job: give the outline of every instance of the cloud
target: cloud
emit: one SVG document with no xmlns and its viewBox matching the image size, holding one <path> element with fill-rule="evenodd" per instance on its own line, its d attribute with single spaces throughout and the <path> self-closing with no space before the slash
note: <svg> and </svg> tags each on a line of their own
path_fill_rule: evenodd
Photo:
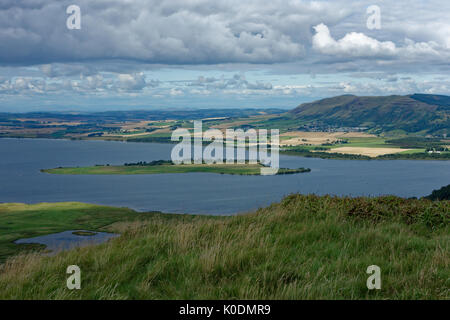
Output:
<svg viewBox="0 0 450 320">
<path fill-rule="evenodd" d="M 244 74 L 234 74 L 232 77 L 227 79 L 223 77 L 220 78 L 199 76 L 197 80 L 188 83 L 188 86 L 206 87 L 208 91 L 220 89 L 223 90 L 235 90 L 239 89 L 260 90 L 269 90 L 273 88 L 272 84 L 268 82 L 264 82 L 260 81 L 252 82 L 247 81 Z"/>
<path fill-rule="evenodd" d="M 119 74 L 118 77 L 118 87 L 121 89 L 128 91 L 134 91 L 143 89 L 147 85 L 146 83 L 144 74 L 141 71 L 140 73 L 128 74 Z"/>
<path fill-rule="evenodd" d="M 312 39 L 312 45 L 313 49 L 323 54 L 349 58 L 371 58 L 404 59 L 411 61 L 421 59 L 431 60 L 436 59 L 444 61 L 450 57 L 450 50 L 443 46 L 433 41 L 425 42 L 414 42 L 413 40 L 406 38 L 402 46 L 397 46 L 393 41 L 380 41 L 368 36 L 363 33 L 353 32 L 348 33 L 340 39 L 336 40 L 331 36 L 329 28 L 322 23 L 314 27 L 315 33 Z"/>
<path fill-rule="evenodd" d="M 172 96 L 179 96 L 184 94 L 182 90 L 175 88 L 171 88 L 169 93 L 171 97 Z"/>
<path fill-rule="evenodd" d="M 82 75 L 86 76 L 98 74 L 98 68 L 86 65 L 80 64 L 70 64 L 52 63 L 50 64 L 45 64 L 39 65 L 39 69 L 45 77 L 52 78 L 63 77 L 78 76 Z"/>
<path fill-rule="evenodd" d="M 400 94 L 405 95 L 418 92 L 423 93 L 436 94 L 440 94 L 444 92 L 450 92 L 450 81 L 436 81 L 422 80 L 407 79 L 403 80 L 398 80 L 394 82 L 387 81 L 383 83 L 375 82 L 342 82 L 329 88 L 329 95 L 333 95 L 345 93 L 359 95 L 377 95 Z"/>
<path fill-rule="evenodd" d="M 352 32 L 347 34 L 342 38 L 336 41 L 330 34 L 329 28 L 322 23 L 314 27 L 316 33 L 312 39 L 312 44 L 314 49 L 322 53 L 330 55 L 340 55 L 354 57 L 366 57 L 381 56 L 386 57 L 395 55 L 397 49 L 395 44 L 391 41 L 387 41 L 381 42 L 375 39 L 369 37 L 362 33 Z"/>
<path fill-rule="evenodd" d="M 0 93 L 7 94 L 15 94 L 32 93 L 36 94 L 37 93 L 43 93 L 47 87 L 46 82 L 41 79 L 36 79 L 24 77 L 15 77 L 17 78 L 4 80 L 0 84 Z"/>
<path fill-rule="evenodd" d="M 349 0 L 329 1 L 296 1 L 232 0 L 224 2 L 205 0 L 115 0 L 103 1 L 78 0 L 76 4 L 81 8 L 82 30 L 70 30 L 66 29 L 66 8 L 74 2 L 67 0 L 55 2 L 40 0 L 4 1 L 0 7 L 0 65 L 23 66 L 40 65 L 46 77 L 68 76 L 78 74 L 91 75 L 107 70 L 125 74 L 142 70 L 142 65 L 186 65 L 195 66 L 237 63 L 244 64 L 264 64 L 295 63 L 306 68 L 314 68 L 314 74 L 331 64 L 337 72 L 346 68 L 345 62 L 352 58 L 370 58 L 394 60 L 398 57 L 406 57 L 408 61 L 419 60 L 422 66 L 428 63 L 441 64 L 449 57 L 450 43 L 450 25 L 445 14 L 450 9 L 450 5 L 432 0 L 424 6 L 420 1 L 408 2 L 408 14 L 404 10 L 404 5 L 397 3 L 381 3 L 382 29 L 374 33 L 366 29 L 366 7 L 372 3 L 366 0 L 354 3 Z M 331 36 L 328 26 L 332 26 L 332 34 L 343 35 L 336 39 Z"/>
<path fill-rule="evenodd" d="M 247 0 L 214 1 L 210 0 L 76 0 L 47 1 L 43 0 L 1 0 L 0 5 L 0 98 L 3 107 L 6 103 L 19 105 L 20 98 L 28 99 L 29 104 L 48 105 L 52 100 L 56 105 L 63 104 L 70 96 L 81 105 L 101 98 L 105 105 L 131 97 L 142 99 L 147 106 L 160 98 L 162 106 L 167 101 L 186 101 L 191 107 L 203 98 L 203 106 L 213 106 L 238 99 L 239 105 L 251 99 L 255 105 L 265 105 L 271 101 L 275 106 L 280 101 L 295 101 L 309 97 L 321 97 L 345 93 L 368 94 L 431 92 L 450 94 L 448 75 L 450 69 L 450 23 L 448 17 L 450 2 L 410 0 L 405 11 L 405 1 L 380 2 L 382 26 L 380 30 L 370 30 L 366 28 L 367 7 L 373 4 L 372 0 L 353 1 Z M 66 26 L 66 7 L 74 3 L 81 7 L 82 30 L 68 30 Z"/>
<path fill-rule="evenodd" d="M 68 0 L 52 2 L 25 0 L 20 2 L 8 2 L 0 8 L 0 61 L 5 64 L 45 64 L 53 62 L 69 62 L 104 59 L 125 59 L 151 63 L 174 64 L 208 64 L 238 62 L 255 63 L 271 63 L 299 60 L 304 54 L 304 44 L 308 41 L 310 24 L 316 22 L 318 14 L 334 21 L 333 15 L 341 18 L 344 14 L 332 9 L 334 5 L 327 6 L 316 3 L 288 2 L 276 0 L 270 3 L 254 0 L 244 2 L 235 0 L 219 3 L 206 0 L 134 1 L 115 0 L 101 1 L 80 0 L 76 3 L 81 9 L 81 30 L 67 30 L 66 25 L 67 16 L 65 9 L 74 1 Z"/>
</svg>

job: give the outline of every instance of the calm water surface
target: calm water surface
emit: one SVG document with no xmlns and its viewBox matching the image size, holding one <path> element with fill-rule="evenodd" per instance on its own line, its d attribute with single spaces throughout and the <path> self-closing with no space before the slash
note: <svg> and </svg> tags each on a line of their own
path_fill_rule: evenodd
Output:
<svg viewBox="0 0 450 320">
<path fill-rule="evenodd" d="M 292 175 L 266 176 L 238 176 L 203 173 L 141 175 L 54 175 L 41 173 L 39 169 L 63 166 L 83 166 L 99 164 L 121 164 L 129 162 L 170 159 L 172 144 L 110 142 L 106 141 L 83 141 L 32 139 L 0 139 L 0 202 L 22 202 L 27 203 L 69 201 L 77 201 L 107 205 L 128 207 L 142 211 L 156 210 L 175 213 L 228 214 L 247 211 L 268 205 L 291 193 L 347 195 L 355 196 L 364 195 L 370 196 L 391 194 L 406 197 L 427 195 L 434 189 L 450 184 L 450 161 L 393 160 L 375 161 L 335 160 L 307 158 L 280 155 L 280 166 L 293 168 L 302 167 L 312 168 L 312 172 Z"/>
<path fill-rule="evenodd" d="M 80 247 L 95 244 L 99 244 L 107 241 L 108 240 L 119 236 L 118 234 L 101 232 L 93 232 L 93 234 L 87 236 L 74 234 L 74 232 L 81 231 L 87 232 L 84 230 L 70 230 L 68 231 L 30 238 L 27 238 L 16 240 L 15 243 L 20 244 L 27 244 L 31 243 L 36 244 L 42 244 L 46 246 L 46 249 L 56 253 L 63 250 L 67 250 L 72 249 L 76 247 Z"/>
</svg>

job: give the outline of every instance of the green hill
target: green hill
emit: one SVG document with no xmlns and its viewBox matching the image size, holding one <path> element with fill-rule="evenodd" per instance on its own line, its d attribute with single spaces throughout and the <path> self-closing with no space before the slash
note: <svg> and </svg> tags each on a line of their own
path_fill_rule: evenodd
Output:
<svg viewBox="0 0 450 320">
<path fill-rule="evenodd" d="M 413 95 L 403 96 L 394 95 L 390 96 L 374 96 L 360 97 L 352 95 L 344 95 L 302 104 L 288 113 L 291 118 L 299 120 L 299 123 L 309 123 L 317 126 L 348 127 L 367 127 L 376 132 L 402 131 L 410 133 L 430 134 L 439 135 L 446 134 L 450 135 L 450 97 L 440 95 L 414 94 Z"/>
<path fill-rule="evenodd" d="M 106 219 L 112 208 L 75 204 L 72 213 L 69 205 L 53 204 L 63 213 L 72 217 L 75 223 L 84 225 L 91 219 L 96 220 L 91 227 L 98 227 L 97 215 L 101 213 L 106 227 L 101 229 L 118 232 L 121 236 L 101 245 L 84 247 L 50 256 L 31 254 L 13 257 L 0 267 L 0 299 L 449 299 L 449 224 L 450 202 L 398 198 L 393 196 L 372 198 L 348 198 L 290 195 L 281 202 L 249 214 L 226 217 L 171 215 L 135 213 L 142 218 L 133 220 L 131 209 L 124 212 L 126 222 L 118 218 L 118 209 L 112 219 Z M 34 218 L 42 222 L 43 213 L 49 211 L 51 204 L 41 207 L 35 205 L 9 206 L 7 212 L 19 221 L 25 214 L 29 222 Z M 74 263 L 81 268 L 81 290 L 68 290 L 66 268 Z M 370 264 L 381 267 L 381 290 L 367 290 L 367 268 Z M 15 230 L 28 230 L 17 225 Z"/>
</svg>

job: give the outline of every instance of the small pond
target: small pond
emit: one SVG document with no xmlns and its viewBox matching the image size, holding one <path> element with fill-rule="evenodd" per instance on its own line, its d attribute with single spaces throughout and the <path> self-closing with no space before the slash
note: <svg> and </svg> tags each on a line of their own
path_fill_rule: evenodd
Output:
<svg viewBox="0 0 450 320">
<path fill-rule="evenodd" d="M 76 247 L 80 247 L 95 244 L 99 244 L 107 241 L 112 238 L 118 237 L 120 235 L 118 234 L 102 232 L 97 232 L 82 230 L 71 230 L 63 232 L 34 237 L 32 238 L 25 238 L 17 240 L 13 243 L 20 244 L 41 244 L 46 246 L 46 250 L 50 250 L 51 252 L 55 252 L 72 249 Z"/>
</svg>

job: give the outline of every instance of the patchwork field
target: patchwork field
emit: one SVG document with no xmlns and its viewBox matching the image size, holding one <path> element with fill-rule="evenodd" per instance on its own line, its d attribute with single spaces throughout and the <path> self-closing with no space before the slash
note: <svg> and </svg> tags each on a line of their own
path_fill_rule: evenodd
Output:
<svg viewBox="0 0 450 320">
<path fill-rule="evenodd" d="M 340 140 L 350 138 L 378 138 L 374 135 L 362 132 L 317 132 L 297 131 L 293 131 L 280 134 L 280 145 L 283 146 L 313 145 L 321 145 L 327 143 L 335 143 Z"/>
<path fill-rule="evenodd" d="M 28 117 L 21 114 L 16 116 L 11 115 L 0 121 L 0 137 L 39 138 L 58 138 L 158 143 L 175 143 L 171 139 L 173 131 L 179 128 L 189 129 L 192 133 L 194 119 L 203 120 L 203 134 L 209 129 L 217 129 L 224 133 L 228 129 L 241 129 L 245 131 L 251 129 L 278 129 L 280 133 L 280 141 L 281 151 L 300 156 L 347 159 L 358 159 L 379 157 L 383 159 L 441 159 L 445 160 L 450 158 L 449 141 L 446 135 L 438 136 L 424 136 L 410 135 L 400 129 L 395 133 L 391 129 L 388 134 L 378 130 L 361 131 L 367 127 L 344 127 L 310 123 L 280 110 L 228 110 L 169 111 L 147 111 L 109 112 L 98 114 L 41 114 Z M 373 134 L 367 132 L 378 132 Z"/>
<path fill-rule="evenodd" d="M 412 150 L 411 149 L 391 148 L 381 148 L 359 147 L 339 147 L 337 148 L 333 148 L 329 150 L 329 152 L 334 153 L 350 154 L 354 154 L 363 155 L 371 157 L 376 157 L 382 155 L 389 154 L 393 154 Z"/>
</svg>

